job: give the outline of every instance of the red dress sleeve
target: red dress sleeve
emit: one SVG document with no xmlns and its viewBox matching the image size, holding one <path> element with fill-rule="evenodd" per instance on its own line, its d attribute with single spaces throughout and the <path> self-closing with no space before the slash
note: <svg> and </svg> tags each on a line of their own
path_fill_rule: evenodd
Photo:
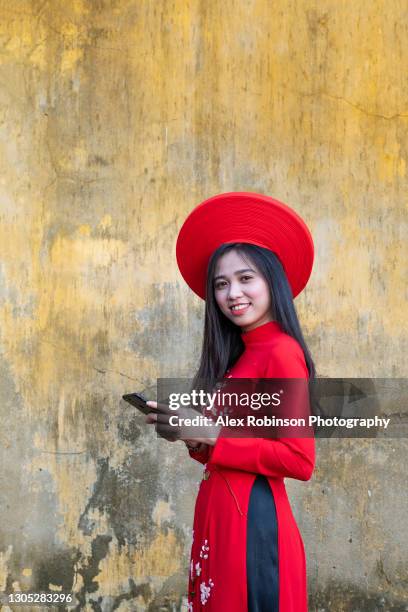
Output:
<svg viewBox="0 0 408 612">
<path fill-rule="evenodd" d="M 188 451 L 190 456 L 191 457 L 196 460 L 203 464 L 206 464 L 209 459 L 209 445 L 205 443 L 205 448 L 200 452 L 198 452 Z"/>
<path fill-rule="evenodd" d="M 305 481 L 310 480 L 315 464 L 315 447 L 314 438 L 282 438 L 276 439 L 254 438 L 231 438 L 219 436 L 213 449 L 211 457 L 211 462 L 221 467 L 246 471 L 264 475 L 268 477 L 283 478 L 287 477 Z M 302 349 L 296 341 L 288 336 L 284 336 L 281 342 L 276 346 L 269 350 L 265 356 L 266 366 L 263 378 L 308 378 L 308 373 Z"/>
</svg>

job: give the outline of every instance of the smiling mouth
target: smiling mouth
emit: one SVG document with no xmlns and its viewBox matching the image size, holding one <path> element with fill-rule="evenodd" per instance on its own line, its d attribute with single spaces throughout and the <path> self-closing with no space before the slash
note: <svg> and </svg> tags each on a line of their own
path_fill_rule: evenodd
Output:
<svg viewBox="0 0 408 612">
<path fill-rule="evenodd" d="M 235 305 L 234 305 L 230 307 L 231 312 L 239 312 L 246 309 L 250 304 L 251 303 L 243 303 Z"/>
</svg>

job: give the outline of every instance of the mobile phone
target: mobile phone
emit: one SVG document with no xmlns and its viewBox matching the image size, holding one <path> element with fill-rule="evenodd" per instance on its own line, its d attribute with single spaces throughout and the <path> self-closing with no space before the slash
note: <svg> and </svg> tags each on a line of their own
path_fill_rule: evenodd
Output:
<svg viewBox="0 0 408 612">
<path fill-rule="evenodd" d="M 143 394 L 139 393 L 129 393 L 131 394 L 126 394 L 122 396 L 124 400 L 141 411 L 142 413 L 146 415 L 150 412 L 155 412 L 154 408 L 147 406 L 146 402 L 148 401 Z"/>
</svg>

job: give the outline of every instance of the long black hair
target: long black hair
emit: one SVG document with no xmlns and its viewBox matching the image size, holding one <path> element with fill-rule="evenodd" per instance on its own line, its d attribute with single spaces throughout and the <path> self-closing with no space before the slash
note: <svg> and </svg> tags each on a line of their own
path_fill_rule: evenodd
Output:
<svg viewBox="0 0 408 612">
<path fill-rule="evenodd" d="M 247 243 L 225 243 L 215 250 L 208 262 L 205 313 L 204 332 L 201 356 L 198 370 L 193 381 L 193 388 L 203 388 L 212 389 L 214 385 L 237 360 L 243 352 L 245 347 L 241 335 L 241 330 L 222 313 L 216 301 L 214 293 L 214 279 L 216 266 L 220 257 L 232 249 L 236 250 L 241 256 L 246 257 L 255 265 L 267 283 L 270 292 L 273 318 L 279 323 L 282 330 L 296 340 L 302 348 L 309 374 L 309 381 L 315 378 L 315 367 L 309 350 L 303 336 L 293 300 L 291 289 L 282 265 L 278 257 L 270 249 Z"/>
</svg>

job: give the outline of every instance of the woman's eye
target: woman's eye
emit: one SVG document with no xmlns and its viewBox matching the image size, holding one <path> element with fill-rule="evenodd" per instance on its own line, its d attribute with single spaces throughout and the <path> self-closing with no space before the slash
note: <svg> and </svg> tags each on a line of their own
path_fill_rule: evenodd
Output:
<svg viewBox="0 0 408 612">
<path fill-rule="evenodd" d="M 245 276 L 241 277 L 241 280 L 251 280 L 252 277 L 250 276 Z"/>
<path fill-rule="evenodd" d="M 216 283 L 215 286 L 216 289 L 220 289 L 221 288 L 226 284 L 225 281 L 223 281 Z"/>
</svg>

